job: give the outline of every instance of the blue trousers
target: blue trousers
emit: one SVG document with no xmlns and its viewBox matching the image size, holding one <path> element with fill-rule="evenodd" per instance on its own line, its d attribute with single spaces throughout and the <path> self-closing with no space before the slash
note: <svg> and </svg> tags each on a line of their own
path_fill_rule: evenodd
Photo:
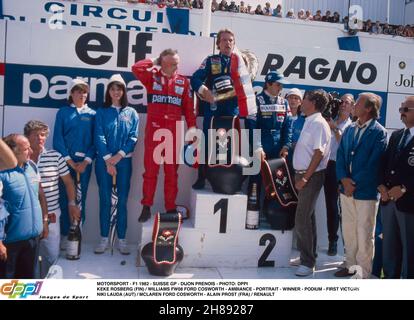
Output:
<svg viewBox="0 0 414 320">
<path fill-rule="evenodd" d="M 59 183 L 60 199 L 60 204 L 61 212 L 60 221 L 61 231 L 61 235 L 66 236 L 69 234 L 69 230 L 71 225 L 68 209 L 68 201 L 67 196 L 66 189 L 61 179 Z M 80 179 L 82 194 L 82 209 L 81 211 L 82 223 L 84 223 L 86 216 L 85 214 L 86 200 L 89 183 L 92 170 L 92 163 L 86 167 L 85 171 L 81 174 Z M 76 173 L 73 169 L 69 167 L 70 173 L 74 182 L 76 188 Z M 81 161 L 81 159 L 72 158 L 76 162 Z"/>
<path fill-rule="evenodd" d="M 383 241 L 383 263 L 384 275 L 386 279 L 414 279 L 414 214 L 411 212 L 403 212 L 398 210 L 394 202 L 390 202 L 387 204 L 381 206 L 382 221 L 384 238 Z"/>
<path fill-rule="evenodd" d="M 35 237 L 27 240 L 18 241 L 11 243 L 5 244 L 7 251 L 7 261 L 0 261 L 0 279 L 33 279 L 37 277 L 35 273 L 38 255 L 39 245 L 39 237 Z"/>
<path fill-rule="evenodd" d="M 376 220 L 375 237 L 375 245 L 374 243 L 375 250 L 374 257 L 373 261 L 372 274 L 378 278 L 381 278 L 381 274 L 383 269 L 383 241 L 380 236 L 382 234 L 383 230 L 382 224 L 381 209 L 382 206 L 380 206 L 377 216 Z"/>
<path fill-rule="evenodd" d="M 132 173 L 132 158 L 124 158 L 116 164 L 117 173 L 116 180 L 118 199 L 117 210 L 117 233 L 118 239 L 125 239 L 127 226 L 127 203 L 130 186 L 130 181 Z M 99 205 L 100 219 L 100 231 L 101 237 L 108 237 L 110 226 L 111 204 L 112 182 L 112 176 L 107 173 L 106 165 L 103 159 L 96 159 L 96 174 L 99 191 L 100 207 Z"/>
<path fill-rule="evenodd" d="M 329 242 L 337 242 L 338 238 L 338 233 L 340 220 L 338 206 L 338 200 L 339 196 L 338 189 L 338 182 L 336 174 L 336 161 L 329 160 L 326 172 L 324 184 L 325 201 L 326 205 L 327 220 L 328 236 Z"/>
</svg>

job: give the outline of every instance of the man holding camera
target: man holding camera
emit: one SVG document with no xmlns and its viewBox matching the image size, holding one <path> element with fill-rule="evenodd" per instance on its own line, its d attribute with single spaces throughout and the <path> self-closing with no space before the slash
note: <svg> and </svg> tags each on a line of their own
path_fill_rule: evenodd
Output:
<svg viewBox="0 0 414 320">
<path fill-rule="evenodd" d="M 336 155 L 343 133 L 347 127 L 351 124 L 350 113 L 355 102 L 352 94 L 345 94 L 339 99 L 332 97 L 331 101 L 328 106 L 330 116 L 326 119 L 331 129 L 331 138 L 330 155 L 326 171 L 324 186 L 325 199 L 327 214 L 327 224 L 329 245 L 328 250 L 328 256 L 335 256 L 337 253 L 337 247 L 339 223 L 339 215 L 337 202 L 339 197 L 338 188 L 338 181 L 336 175 Z"/>
</svg>

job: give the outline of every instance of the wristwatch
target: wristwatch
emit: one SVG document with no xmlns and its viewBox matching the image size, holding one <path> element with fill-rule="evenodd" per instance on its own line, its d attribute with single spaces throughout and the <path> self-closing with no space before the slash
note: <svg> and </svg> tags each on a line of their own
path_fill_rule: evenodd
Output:
<svg viewBox="0 0 414 320">
<path fill-rule="evenodd" d="M 407 191 L 407 190 L 405 186 L 403 185 L 401 185 L 401 191 L 404 195 Z"/>
</svg>

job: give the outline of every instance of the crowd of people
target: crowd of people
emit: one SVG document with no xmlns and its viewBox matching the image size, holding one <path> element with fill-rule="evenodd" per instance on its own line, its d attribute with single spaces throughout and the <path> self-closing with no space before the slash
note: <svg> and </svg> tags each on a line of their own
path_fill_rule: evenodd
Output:
<svg viewBox="0 0 414 320">
<path fill-rule="evenodd" d="M 264 5 L 258 4 L 255 8 L 248 4 L 244 1 L 240 1 L 237 5 L 235 1 L 219 0 L 212 0 L 211 9 L 212 12 L 223 11 L 223 12 L 242 13 L 256 15 L 272 16 L 280 18 L 295 19 L 306 21 L 315 21 L 344 24 L 346 30 L 349 30 L 349 17 L 346 16 L 341 19 L 340 15 L 337 11 L 333 12 L 329 9 L 323 14 L 321 9 L 313 13 L 309 10 L 301 9 L 297 12 L 292 8 L 284 12 L 280 3 L 273 8 L 270 2 L 265 2 Z M 351 33 L 362 32 L 366 32 L 372 34 L 380 34 L 412 38 L 414 37 L 414 25 L 395 25 L 378 21 L 373 22 L 371 19 L 364 21 L 361 29 L 353 28 Z M 203 9 L 203 0 L 123 0 L 129 3 L 142 3 L 150 5 L 156 5 L 161 8 L 167 7 L 172 8 Z"/>
<path fill-rule="evenodd" d="M 223 0 L 212 0 L 211 8 L 212 12 L 220 11 L 236 13 L 242 13 L 254 15 L 258 15 L 271 16 L 280 18 L 297 19 L 307 21 L 315 21 L 344 24 L 347 29 L 349 25 L 349 17 L 345 16 L 342 20 L 340 14 L 336 11 L 327 10 L 324 14 L 320 9 L 313 13 L 309 10 L 301 9 L 296 13 L 292 7 L 284 13 L 282 5 L 271 6 L 271 2 L 265 2 L 264 5 L 259 4 L 254 8 L 245 1 L 240 2 Z M 357 31 L 373 34 L 380 34 L 405 37 L 414 37 L 414 25 L 392 25 L 378 21 L 374 22 L 370 19 L 363 22 L 363 28 Z M 130 3 L 144 3 L 152 5 L 157 5 L 161 7 L 192 8 L 199 9 L 203 9 L 203 0 L 126 0 Z"/>
<path fill-rule="evenodd" d="M 207 57 L 190 80 L 176 73 L 180 60 L 177 50 L 165 49 L 157 58 L 137 61 L 131 70 L 146 88 L 148 96 L 145 142 L 142 210 L 138 221 L 145 222 L 150 218 L 160 164 L 164 167 L 164 200 L 167 213 L 176 213 L 176 199 L 178 190 L 177 123 L 184 114 L 189 132 L 196 129 L 192 90 L 196 93 L 204 106 L 203 132 L 208 130 L 212 117 L 238 116 L 244 118 L 248 129 L 260 135 L 259 144 L 251 146 L 262 161 L 266 159 L 285 158 L 294 171 L 294 184 L 298 194 L 295 222 L 299 257 L 293 261 L 297 276 L 309 276 L 314 273 L 317 257 L 317 245 L 315 208 L 317 197 L 325 185 L 325 192 L 329 239 L 328 255 L 336 255 L 341 215 L 346 260 L 343 267 L 334 274 L 338 277 L 352 277 L 352 267 L 359 265 L 361 278 L 369 278 L 373 274 L 374 236 L 377 219 L 382 222 L 383 259 L 379 262 L 386 278 L 414 278 L 414 155 L 414 96 L 408 97 L 399 109 L 404 128 L 393 133 L 387 144 L 387 130 L 378 122 L 382 101 L 379 96 L 369 92 L 361 93 L 356 100 L 352 94 L 344 94 L 339 101 L 337 114 L 324 112 L 332 108 L 331 97 L 322 89 L 303 92 L 293 87 L 282 97 L 283 86 L 289 84 L 280 72 L 270 71 L 265 77 L 263 91 L 255 96 L 248 75 L 242 81 L 244 62 L 235 50 L 235 35 L 230 29 L 219 30 L 216 42 L 219 53 Z M 37 257 L 42 254 L 51 266 L 59 255 L 61 236 L 67 236 L 71 222 L 85 220 L 85 208 L 89 182 L 94 162 L 99 192 L 100 241 L 93 252 L 102 255 L 109 247 L 111 188 L 115 184 L 118 190 L 117 223 L 118 250 L 123 254 L 130 254 L 126 240 L 127 224 L 127 204 L 132 174 L 132 157 L 138 138 L 139 116 L 128 104 L 126 83 L 118 73 L 108 80 L 103 106 L 95 111 L 86 105 L 90 87 L 83 80 L 74 79 L 68 89 L 68 104 L 59 108 L 54 125 L 53 150 L 46 150 L 45 144 L 50 128 L 40 120 L 31 120 L 17 133 L 10 134 L 0 141 L 0 278 L 34 278 L 36 273 Z M 200 164 L 194 189 L 204 189 L 208 169 Z M 160 129 L 169 130 L 173 140 L 167 143 L 157 135 Z M 74 181 L 79 181 L 82 195 L 81 206 L 76 200 Z M 250 176 L 249 183 L 260 183 L 260 177 Z M 164 152 L 159 153 L 160 146 L 164 146 Z M 376 218 L 379 209 L 382 218 Z"/>
</svg>

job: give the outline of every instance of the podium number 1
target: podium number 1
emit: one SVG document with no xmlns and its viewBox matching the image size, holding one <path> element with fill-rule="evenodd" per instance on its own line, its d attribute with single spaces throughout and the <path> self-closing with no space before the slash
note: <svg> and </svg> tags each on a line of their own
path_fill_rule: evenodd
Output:
<svg viewBox="0 0 414 320">
<path fill-rule="evenodd" d="M 226 233 L 227 222 L 228 204 L 228 199 L 220 199 L 214 206 L 214 213 L 212 214 L 216 214 L 219 210 L 221 211 L 220 216 L 220 224 L 219 233 Z"/>
<path fill-rule="evenodd" d="M 275 265 L 275 261 L 271 260 L 271 261 L 266 260 L 274 248 L 276 244 L 276 240 L 275 236 L 269 233 L 263 235 L 260 239 L 259 244 L 261 246 L 265 246 L 267 241 L 269 241 L 269 243 L 262 255 L 259 259 L 258 263 L 258 267 L 274 267 Z"/>
</svg>

